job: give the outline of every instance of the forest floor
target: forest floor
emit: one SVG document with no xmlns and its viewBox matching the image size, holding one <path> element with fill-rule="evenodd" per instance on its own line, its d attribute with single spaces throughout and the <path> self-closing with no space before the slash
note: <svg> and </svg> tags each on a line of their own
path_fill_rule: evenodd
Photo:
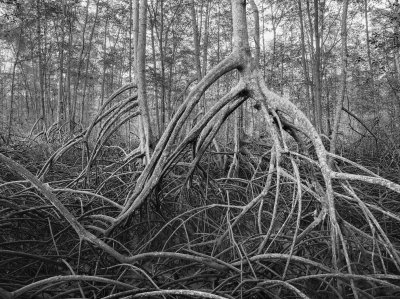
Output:
<svg viewBox="0 0 400 299">
<path fill-rule="evenodd" d="M 124 263 L 83 239 L 31 180 L 23 177 L 20 170 L 0 162 L 0 298 L 269 298 L 400 298 L 400 272 L 397 254 L 400 249 L 400 205 L 399 194 L 387 188 L 363 182 L 352 182 L 351 187 L 354 197 L 343 195 L 350 185 L 334 184 L 336 214 L 343 238 L 336 257 L 332 257 L 329 221 L 321 213 L 320 203 L 316 199 L 321 191 L 315 182 L 322 181 L 315 172 L 316 181 L 306 179 L 313 170 L 299 162 L 297 171 L 288 159 L 282 159 L 281 163 L 285 168 L 301 174 L 298 180 L 292 178 L 289 173 L 271 171 L 271 147 L 265 144 L 247 144 L 239 154 L 239 168 L 235 176 L 230 176 L 228 167 L 232 159 L 232 148 L 208 149 L 196 166 L 191 170 L 191 150 L 183 151 L 178 161 L 171 166 L 140 208 L 113 231 L 107 233 L 107 219 L 118 214 L 118 209 L 134 191 L 137 179 L 143 170 L 141 160 L 127 161 L 124 149 L 118 146 L 103 146 L 87 176 L 82 177 L 83 163 L 83 145 L 74 145 L 54 159 L 54 155 L 61 147 L 46 143 L 20 142 L 10 146 L 0 146 L 0 153 L 17 163 L 36 177 L 69 211 L 82 226 L 117 251 L 131 259 L 131 263 Z M 399 157 L 388 154 L 368 156 L 364 153 L 347 152 L 348 161 L 344 159 L 338 166 L 343 172 L 361 174 L 360 165 L 386 179 L 399 184 L 400 164 Z"/>
</svg>

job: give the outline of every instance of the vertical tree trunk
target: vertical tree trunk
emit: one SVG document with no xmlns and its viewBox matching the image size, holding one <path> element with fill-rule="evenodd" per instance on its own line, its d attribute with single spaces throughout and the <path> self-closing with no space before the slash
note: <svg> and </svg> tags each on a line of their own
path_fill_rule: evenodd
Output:
<svg viewBox="0 0 400 299">
<path fill-rule="evenodd" d="M 168 119 L 171 119 L 172 115 L 173 108 L 172 105 L 172 92 L 174 84 L 173 80 L 174 76 L 174 68 L 175 64 L 172 62 L 176 60 L 175 59 L 177 50 L 177 45 L 175 33 L 176 32 L 172 31 L 172 54 L 170 58 L 169 66 L 168 83 L 169 88 L 168 89 L 168 95 L 167 100 L 168 98 L 167 105 L 166 114 L 168 117 Z"/>
<path fill-rule="evenodd" d="M 115 69 L 116 63 L 112 62 L 111 64 L 110 73 L 110 79 L 107 85 L 106 93 L 108 94 L 110 90 L 114 90 L 115 78 L 115 77 L 119 78 L 117 77 L 119 76 L 115 75 Z M 117 45 L 119 41 L 119 38 L 121 33 L 121 29 L 119 28 L 115 38 L 115 41 L 113 45 L 111 46 L 110 47 L 110 53 L 114 53 L 116 52 L 115 50 Z"/>
<path fill-rule="evenodd" d="M 81 105 L 81 110 L 80 123 L 84 123 L 85 110 L 86 94 L 87 87 L 89 75 L 88 70 L 89 72 L 89 67 L 91 54 L 92 44 L 94 34 L 96 25 L 97 23 L 99 8 L 99 1 L 101 0 L 98 0 L 96 4 L 96 8 L 95 15 L 92 28 L 91 31 L 88 44 L 87 55 L 85 69 L 85 78 L 84 82 L 82 98 Z"/>
<path fill-rule="evenodd" d="M 394 23 L 394 40 L 395 46 L 393 50 L 397 82 L 394 88 L 393 88 L 397 103 L 395 103 L 398 112 L 396 116 L 396 120 L 392 121 L 392 123 L 399 120 L 400 118 L 400 98 L 398 90 L 399 90 L 400 84 L 400 47 L 400 7 L 399 0 L 395 0 L 394 5 L 394 12 L 393 12 L 395 17 L 393 21 Z M 396 109 L 394 109 L 394 113 L 396 113 Z"/>
<path fill-rule="evenodd" d="M 60 39 L 58 42 L 59 58 L 59 71 L 58 90 L 57 111 L 57 123 L 59 128 L 61 128 L 65 120 L 64 109 L 64 99 L 63 84 L 64 62 L 64 46 L 63 48 L 64 40 L 64 23 L 63 19 L 59 22 L 61 22 L 60 27 L 61 34 Z"/>
<path fill-rule="evenodd" d="M 208 46 L 209 40 L 209 27 L 210 7 L 210 0 L 206 0 L 206 9 L 204 25 L 204 38 L 203 47 L 202 64 L 201 71 L 203 77 L 207 72 L 208 54 L 208 50 L 209 44 Z M 203 110 L 202 108 L 203 115 L 206 111 L 206 92 L 205 92 L 202 99 L 203 103 L 202 102 Z"/>
<path fill-rule="evenodd" d="M 366 39 L 367 53 L 368 63 L 369 67 L 370 75 L 373 81 L 372 64 L 371 52 L 370 45 L 369 31 L 368 16 L 368 0 L 364 0 L 364 11 L 365 27 Z"/>
<path fill-rule="evenodd" d="M 156 125 L 156 129 L 155 136 L 158 138 L 161 134 L 162 130 L 160 126 L 160 111 L 158 97 L 158 92 L 157 71 L 157 65 L 156 54 L 155 39 L 154 32 L 155 22 L 153 19 L 151 22 L 151 33 L 152 53 L 153 66 L 154 72 L 153 71 L 154 79 L 154 95 L 155 111 Z"/>
<path fill-rule="evenodd" d="M 206 74 L 207 70 L 208 56 L 209 30 L 210 6 L 210 0 L 207 0 L 206 7 L 205 23 L 204 32 L 203 54 L 202 68 L 201 67 L 202 74 Z"/>
<path fill-rule="evenodd" d="M 200 81 L 202 77 L 201 67 L 200 56 L 200 40 L 198 28 L 196 15 L 195 4 L 194 0 L 191 0 L 191 6 L 190 4 L 191 14 L 191 18 L 193 31 L 194 45 L 194 57 L 196 69 L 197 77 L 198 81 Z"/>
<path fill-rule="evenodd" d="M 141 74 L 139 68 L 139 60 L 138 53 L 140 45 L 139 37 L 140 25 L 140 4 L 141 6 L 140 0 L 134 0 L 133 5 L 133 38 L 134 54 L 133 52 L 134 60 L 134 70 L 135 80 L 138 84 L 138 92 L 139 106 L 142 114 L 144 110 L 143 94 L 139 95 L 139 92 L 144 94 L 146 98 L 146 92 L 143 88 L 143 85 L 139 86 L 145 82 L 145 78 L 140 79 L 139 83 L 139 76 L 144 76 L 145 74 Z M 145 157 L 144 164 L 148 159 L 149 153 L 147 145 L 148 143 L 146 137 L 145 127 L 144 126 L 143 115 L 140 115 L 139 118 L 138 127 L 140 143 L 140 148 L 141 152 L 146 154 L 146 159 Z"/>
<path fill-rule="evenodd" d="M 42 48 L 41 29 L 40 4 L 40 0 L 36 0 L 37 20 L 37 29 L 36 27 L 37 32 L 38 52 L 38 63 L 39 83 L 40 99 L 41 115 L 42 125 L 41 129 L 45 131 L 47 126 L 46 121 L 45 96 L 44 83 L 44 81 L 43 60 L 41 46 Z"/>
<path fill-rule="evenodd" d="M 129 82 L 132 82 L 133 77 L 132 76 L 132 65 L 133 67 L 132 60 L 133 60 L 132 53 L 132 49 L 133 43 L 132 43 L 133 23 L 133 0 L 130 0 L 129 3 L 129 46 L 128 55 L 129 75 Z M 132 91 L 130 88 L 129 93 L 131 96 Z"/>
<path fill-rule="evenodd" d="M 400 7 L 399 0 L 395 0 L 394 3 L 394 9 L 393 13 L 395 17 L 393 21 L 394 23 L 394 39 L 395 47 L 393 51 L 394 53 L 394 58 L 396 74 L 397 80 L 400 80 L 400 55 L 398 47 L 400 44 L 400 36 L 399 38 L 400 32 L 400 19 L 399 21 L 400 13 Z"/>
<path fill-rule="evenodd" d="M 307 116 L 311 119 L 312 119 L 311 106 L 312 105 L 310 89 L 310 81 L 308 68 L 306 58 L 305 38 L 304 29 L 303 15 L 301 1 L 303 0 L 298 0 L 298 10 L 300 27 L 301 41 L 301 45 L 302 65 L 303 71 L 306 90 L 307 112 Z"/>
<path fill-rule="evenodd" d="M 165 101 L 166 97 L 165 78 L 165 67 L 164 46 L 164 41 L 163 37 L 164 33 L 164 1 L 160 1 L 160 22 L 159 39 L 158 37 L 159 44 L 161 75 L 161 95 L 160 99 L 161 107 L 161 127 L 160 133 L 161 135 L 166 126 L 166 108 Z"/>
<path fill-rule="evenodd" d="M 132 40 L 133 28 L 133 0 L 129 0 L 129 33 L 128 31 L 129 37 L 129 46 L 128 55 L 129 75 L 128 79 L 131 84 L 133 82 L 132 69 L 133 65 L 132 61 L 133 61 L 133 54 L 132 50 L 133 44 Z M 131 148 L 131 133 L 130 135 L 131 129 L 131 125 L 132 121 L 130 119 L 127 126 L 126 136 L 127 134 L 128 138 L 128 147 Z M 131 97 L 132 93 L 132 89 L 129 89 L 129 94 Z"/>
<path fill-rule="evenodd" d="M 108 22 L 108 16 L 106 16 L 104 32 L 103 44 L 104 42 L 103 49 L 103 65 L 102 76 L 101 95 L 101 101 L 100 106 L 102 106 L 104 101 L 105 94 L 105 90 L 106 72 L 106 64 L 107 46 L 107 40 Z"/>
<path fill-rule="evenodd" d="M 83 61 L 83 56 L 86 45 L 84 44 L 86 43 L 85 39 L 87 23 L 88 22 L 89 10 L 90 0 L 87 0 L 85 18 L 82 31 L 82 44 L 81 49 L 78 60 L 78 65 L 77 74 L 74 86 L 73 94 L 72 99 L 72 120 L 75 124 L 75 118 L 76 110 L 78 99 L 78 90 L 81 76 L 81 72 Z"/>
<path fill-rule="evenodd" d="M 275 62 L 276 46 L 277 33 L 276 30 L 277 28 L 275 27 L 274 20 L 272 20 L 272 24 L 273 40 L 273 45 L 271 57 L 271 64 L 269 80 L 267 80 L 268 85 L 271 87 L 273 87 L 274 75 Z M 272 3 L 271 5 L 271 13 L 273 19 L 272 8 Z"/>
<path fill-rule="evenodd" d="M 11 138 L 13 123 L 12 124 L 13 120 L 14 100 L 15 83 L 15 79 L 16 67 L 19 59 L 20 51 L 20 46 L 22 38 L 22 26 L 20 30 L 19 40 L 18 40 L 15 48 L 14 49 L 15 55 L 15 59 L 13 65 L 12 75 L 11 86 L 10 105 L 9 112 L 8 131 L 8 135 L 6 139 L 7 144 L 11 143 Z"/>
<path fill-rule="evenodd" d="M 310 34 L 309 33 L 310 42 L 311 70 L 311 78 L 312 80 L 310 81 L 311 85 L 311 93 L 312 115 L 313 125 L 315 126 L 317 121 L 315 107 L 315 71 L 314 73 L 315 65 L 315 57 L 314 36 L 314 32 L 312 19 L 311 14 L 311 10 L 309 0 L 306 0 L 307 15 Z"/>
<path fill-rule="evenodd" d="M 245 1 L 237 0 L 232 0 L 233 31 L 233 47 L 234 51 L 239 51 L 245 53 L 250 53 L 250 49 L 248 39 L 248 35 L 246 15 L 245 11 L 246 3 Z M 242 108 L 236 110 L 235 116 L 234 133 L 234 142 L 235 146 L 234 150 L 235 154 L 233 159 L 234 160 L 230 168 L 230 174 L 237 176 L 239 171 L 239 163 L 238 156 L 240 149 L 240 143 L 242 132 L 243 132 L 242 127 Z"/>
<path fill-rule="evenodd" d="M 255 30 L 254 34 L 255 44 L 255 48 L 254 59 L 257 66 L 259 65 L 260 57 L 260 41 L 259 39 L 260 35 L 259 16 L 259 12 L 254 0 L 250 0 L 250 4 L 252 8 L 253 12 Z"/>
<path fill-rule="evenodd" d="M 314 23 L 315 45 L 315 54 L 314 58 L 315 60 L 314 64 L 315 96 L 315 108 L 316 128 L 319 133 L 322 133 L 322 104 L 321 71 L 321 48 L 319 23 L 319 0 L 314 0 Z"/>
<path fill-rule="evenodd" d="M 68 21 L 67 19 L 68 25 L 68 49 L 67 64 L 66 85 L 65 90 L 66 88 L 66 105 L 68 108 L 68 114 L 67 112 L 68 117 L 67 121 L 69 125 L 69 133 L 72 134 L 74 129 L 75 124 L 73 123 L 74 119 L 73 112 L 72 98 L 71 87 L 71 78 L 72 74 L 71 74 L 73 50 L 73 29 L 72 31 L 73 25 L 73 20 L 71 16 L 69 16 Z M 71 11 L 66 12 L 70 15 L 71 13 Z M 68 6 L 66 5 L 66 10 L 72 8 L 67 8 Z"/>
<path fill-rule="evenodd" d="M 138 91 L 138 98 L 141 115 L 140 122 L 143 128 L 144 133 L 145 151 L 147 162 L 150 160 L 151 153 L 150 148 L 153 142 L 152 133 L 150 122 L 150 117 L 147 100 L 146 87 L 145 63 L 146 61 L 146 38 L 147 16 L 147 0 L 140 0 L 139 11 L 139 21 L 137 51 L 137 57 Z"/>
<path fill-rule="evenodd" d="M 266 53 L 265 38 L 265 34 L 260 35 L 262 36 L 263 54 L 263 64 L 262 62 L 263 76 L 264 80 L 266 80 L 266 69 L 267 71 L 266 64 L 266 57 L 267 57 Z M 265 30 L 265 13 L 262 13 L 262 31 L 264 34 Z M 261 2 L 261 11 L 264 12 L 264 2 Z"/>
<path fill-rule="evenodd" d="M 336 105 L 334 115 L 334 120 L 332 132 L 332 137 L 330 143 L 330 152 L 335 154 L 338 132 L 339 127 L 341 112 L 345 96 L 346 89 L 347 71 L 347 18 L 348 4 L 348 0 L 343 0 L 343 7 L 341 25 L 341 40 L 342 38 L 341 47 L 341 77 L 339 90 L 339 94 Z"/>
</svg>

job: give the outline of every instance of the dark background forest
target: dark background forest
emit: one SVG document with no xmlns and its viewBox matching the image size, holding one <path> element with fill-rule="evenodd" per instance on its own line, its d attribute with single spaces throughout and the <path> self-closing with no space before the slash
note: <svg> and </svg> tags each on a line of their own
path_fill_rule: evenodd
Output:
<svg viewBox="0 0 400 299">
<path fill-rule="evenodd" d="M 400 4 L 398 0 L 96 0 L 0 0 L 0 299 L 21 298 L 400 298 Z"/>
</svg>

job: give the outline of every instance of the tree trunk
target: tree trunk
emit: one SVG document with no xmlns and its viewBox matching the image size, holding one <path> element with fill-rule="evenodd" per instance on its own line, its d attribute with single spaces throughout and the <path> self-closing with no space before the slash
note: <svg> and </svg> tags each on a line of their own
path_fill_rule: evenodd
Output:
<svg viewBox="0 0 400 299">
<path fill-rule="evenodd" d="M 342 38 L 341 47 L 341 78 L 340 82 L 339 93 L 335 109 L 334 116 L 334 120 L 332 132 L 332 137 L 330 143 L 330 152 L 335 154 L 336 148 L 337 138 L 339 129 L 340 119 L 343 103 L 345 98 L 347 75 L 347 18 L 348 6 L 349 0 L 343 0 L 343 7 L 341 25 L 341 40 Z"/>
<path fill-rule="evenodd" d="M 161 107 L 161 127 L 160 134 L 163 132 L 166 126 L 166 107 L 165 102 L 166 98 L 165 77 L 165 68 L 164 37 L 164 5 L 164 1 L 160 1 L 160 26 L 158 38 L 159 44 L 160 59 L 161 69 L 161 95 L 160 99 Z"/>
<path fill-rule="evenodd" d="M 17 42 L 16 47 L 12 47 L 14 48 L 15 58 L 13 65 L 12 74 L 11 86 L 10 105 L 9 112 L 8 131 L 8 135 L 6 139 L 8 145 L 11 141 L 11 137 L 13 124 L 13 120 L 14 100 L 15 83 L 15 79 L 16 67 L 19 59 L 20 53 L 20 46 L 22 39 L 22 28 L 21 26 L 20 32 L 19 39 Z"/>
<path fill-rule="evenodd" d="M 198 81 L 200 81 L 202 77 L 202 72 L 201 68 L 200 55 L 201 57 L 200 50 L 200 40 L 198 28 L 196 15 L 195 4 L 194 0 L 191 0 L 191 6 L 190 4 L 191 14 L 191 18 L 193 31 L 194 45 L 194 57 L 196 69 L 196 72 Z"/>
<path fill-rule="evenodd" d="M 370 45 L 369 29 L 368 12 L 368 0 L 364 0 L 364 12 L 365 26 L 366 42 L 367 52 L 368 64 L 371 78 L 372 78 L 373 81 L 372 62 Z"/>
<path fill-rule="evenodd" d="M 320 11 L 319 6 L 319 0 L 314 0 L 314 18 L 315 50 L 315 54 L 314 58 L 315 60 L 314 64 L 315 96 L 315 113 L 316 123 L 315 121 L 316 128 L 319 133 L 322 133 L 322 104 L 321 71 L 321 43 L 320 39 L 319 18 Z"/>
<path fill-rule="evenodd" d="M 81 105 L 81 110 L 80 123 L 84 125 L 85 107 L 86 97 L 86 93 L 89 75 L 89 68 L 91 53 L 93 37 L 94 36 L 95 28 L 97 23 L 99 8 L 99 1 L 101 0 L 98 0 L 96 4 L 96 8 L 95 15 L 92 28 L 91 31 L 88 44 L 87 55 L 85 67 L 85 78 L 84 82 L 82 98 Z"/>
<path fill-rule="evenodd" d="M 254 59 L 258 67 L 260 59 L 260 33 L 259 16 L 259 12 L 254 0 L 251 0 L 249 1 L 253 11 L 254 23 L 255 28 L 254 31 L 255 31 L 254 34 L 255 48 Z"/>
<path fill-rule="evenodd" d="M 40 4 L 40 0 L 36 0 L 37 20 L 37 28 L 36 26 L 37 34 L 38 56 L 38 63 L 39 83 L 40 99 L 41 115 L 40 117 L 42 125 L 41 130 L 46 130 L 47 126 L 46 112 L 45 105 L 44 75 L 43 64 L 43 60 L 41 46 L 42 48 L 41 29 L 41 21 Z"/>
<path fill-rule="evenodd" d="M 104 101 L 105 94 L 105 90 L 106 72 L 106 67 L 107 47 L 107 38 L 108 24 L 109 20 L 107 19 L 110 17 L 106 16 L 105 24 L 103 41 L 104 45 L 103 46 L 103 63 L 102 76 L 101 95 L 101 99 L 100 106 L 102 106 Z"/>
<path fill-rule="evenodd" d="M 156 129 L 155 135 L 157 139 L 161 134 L 162 130 L 160 126 L 160 111 L 158 97 L 157 66 L 156 52 L 155 39 L 154 33 L 155 23 L 153 19 L 151 22 L 151 33 L 152 53 L 153 66 L 154 72 L 153 70 L 154 82 L 154 97 L 155 109 Z"/>
<path fill-rule="evenodd" d="M 313 113 L 311 113 L 312 108 L 312 102 L 310 89 L 310 85 L 311 81 L 309 77 L 308 64 L 307 66 L 306 55 L 305 39 L 304 28 L 303 15 L 301 1 L 303 0 L 298 0 L 298 10 L 300 27 L 301 45 L 302 66 L 303 68 L 304 79 L 306 90 L 307 111 L 307 115 L 311 120 L 312 118 Z"/>
<path fill-rule="evenodd" d="M 204 37 L 203 48 L 202 65 L 201 72 L 202 74 L 206 74 L 207 70 L 208 58 L 209 38 L 209 28 L 210 6 L 210 0 L 206 0 L 206 11 L 204 24 Z M 202 113 L 204 114 L 206 111 L 206 93 L 205 93 L 202 100 L 203 100 L 202 107 Z"/>
<path fill-rule="evenodd" d="M 146 157 L 148 162 L 150 160 L 152 143 L 153 142 L 151 125 L 150 124 L 150 117 L 147 100 L 146 85 L 146 75 L 145 71 L 146 55 L 146 42 L 147 8 L 147 0 L 140 0 L 139 11 L 139 21 L 137 51 L 137 64 L 138 98 L 141 116 L 140 118 L 141 120 L 140 122 L 144 132 L 144 148 Z"/>
<path fill-rule="evenodd" d="M 315 127 L 317 120 L 315 106 L 315 71 L 314 73 L 315 67 L 315 57 L 314 36 L 314 32 L 310 5 L 309 0 L 306 0 L 306 5 L 308 21 L 309 28 L 310 34 L 309 33 L 310 43 L 309 41 L 310 46 L 310 50 L 311 62 L 310 60 L 311 66 L 311 79 L 310 83 L 312 88 L 311 89 L 311 97 L 312 111 L 311 109 L 312 115 L 312 120 Z"/>
<path fill-rule="evenodd" d="M 73 108 L 72 99 L 71 87 L 72 67 L 73 43 L 73 20 L 71 16 L 67 19 L 68 25 L 68 49 L 67 64 L 66 85 L 65 90 L 66 88 L 66 105 L 68 109 L 67 115 L 68 117 L 67 121 L 69 126 L 68 125 L 70 135 L 73 133 L 75 125 L 74 122 Z M 70 10 L 66 4 L 65 6 L 68 14 L 71 14 L 71 12 L 67 10 Z"/>
<path fill-rule="evenodd" d="M 81 72 L 83 61 L 83 56 L 85 48 L 85 43 L 86 43 L 85 39 L 87 23 L 88 21 L 90 0 L 87 0 L 85 18 L 82 31 L 82 44 L 81 49 L 78 60 L 78 64 L 76 80 L 75 81 L 72 99 L 72 120 L 75 124 L 76 106 L 77 108 L 78 96 L 78 92 L 81 76 Z"/>
</svg>

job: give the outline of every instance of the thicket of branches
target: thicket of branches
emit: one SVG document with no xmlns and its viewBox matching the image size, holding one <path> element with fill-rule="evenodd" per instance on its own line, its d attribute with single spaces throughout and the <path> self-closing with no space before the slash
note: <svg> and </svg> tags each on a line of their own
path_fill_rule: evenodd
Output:
<svg viewBox="0 0 400 299">
<path fill-rule="evenodd" d="M 143 85 L 139 81 L 122 87 L 107 99 L 91 123 L 54 149 L 50 141 L 64 135 L 62 129 L 56 126 L 40 132 L 44 142 L 29 139 L 1 149 L 0 158 L 1 175 L 0 298 L 32 297 L 37 298 L 137 298 L 154 297 L 177 298 L 362 298 L 397 297 L 400 291 L 399 216 L 398 152 L 389 148 L 371 161 L 365 160 L 358 163 L 329 151 L 329 145 L 302 111 L 287 98 L 277 95 L 266 86 L 258 64 L 260 49 L 250 52 L 246 15 L 246 1 L 232 0 L 233 51 L 189 88 L 183 103 L 176 111 L 158 141 L 150 141 L 145 128 L 140 144 L 129 151 L 123 146 L 110 141 L 119 129 L 131 119 L 142 116 Z M 266 125 L 267 138 L 239 138 L 240 133 L 237 114 L 243 104 L 253 101 Z M 238 83 L 203 114 L 198 115 L 202 97 L 217 80 L 233 73 L 239 77 Z M 230 118 L 235 118 L 234 138 L 231 144 L 222 143 L 223 127 Z M 257 17 L 254 1 L 249 1 L 253 6 L 253 17 Z"/>
</svg>

